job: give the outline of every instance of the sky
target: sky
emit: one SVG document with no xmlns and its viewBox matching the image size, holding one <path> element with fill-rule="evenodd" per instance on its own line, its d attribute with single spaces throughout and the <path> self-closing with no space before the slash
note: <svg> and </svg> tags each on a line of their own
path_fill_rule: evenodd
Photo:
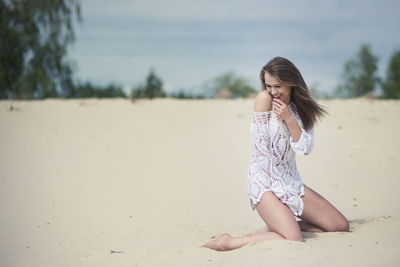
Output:
<svg viewBox="0 0 400 267">
<path fill-rule="evenodd" d="M 170 92 L 181 90 L 198 93 L 206 82 L 221 74 L 231 71 L 247 79 L 256 89 L 260 91 L 259 73 L 262 67 L 275 56 L 283 56 L 293 62 L 301 72 L 307 84 L 316 88 L 322 92 L 332 92 L 339 82 L 346 61 L 356 56 L 362 43 L 370 44 L 372 51 L 379 59 L 378 69 L 381 76 L 385 74 L 388 61 L 395 50 L 400 48 L 400 1 L 396 0 L 368 1 L 369 0 L 286 1 L 252 0 L 248 1 L 238 0 L 204 0 L 200 1 L 186 0 L 113 0 L 80 0 L 83 22 L 75 25 L 76 39 L 70 50 L 69 57 L 75 62 L 76 76 L 80 81 L 89 81 L 97 85 L 118 84 L 127 90 L 143 83 L 150 69 L 154 68 L 158 76 L 162 79 L 165 91 Z"/>
</svg>

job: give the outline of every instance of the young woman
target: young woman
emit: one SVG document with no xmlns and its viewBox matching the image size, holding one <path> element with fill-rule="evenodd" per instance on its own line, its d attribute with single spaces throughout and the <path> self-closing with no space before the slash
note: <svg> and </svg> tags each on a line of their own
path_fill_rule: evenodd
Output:
<svg viewBox="0 0 400 267">
<path fill-rule="evenodd" d="M 299 71 L 291 61 L 281 57 L 276 57 L 263 67 L 260 74 L 262 89 L 257 95 L 251 120 L 251 132 L 253 151 L 249 163 L 247 182 L 251 208 L 256 210 L 267 226 L 251 235 L 235 238 L 226 233 L 220 235 L 215 239 L 201 246 L 218 250 L 232 250 L 248 244 L 266 240 L 282 239 L 300 241 L 304 241 L 300 231 L 318 232 L 349 231 L 349 224 L 346 218 L 330 203 L 320 195 L 302 182 L 300 175 L 296 167 L 295 154 L 307 155 L 311 152 L 314 142 L 314 133 L 313 128 L 317 118 L 322 116 L 327 112 L 311 98 L 308 88 Z M 295 216 L 302 220 L 297 221 Z"/>
</svg>

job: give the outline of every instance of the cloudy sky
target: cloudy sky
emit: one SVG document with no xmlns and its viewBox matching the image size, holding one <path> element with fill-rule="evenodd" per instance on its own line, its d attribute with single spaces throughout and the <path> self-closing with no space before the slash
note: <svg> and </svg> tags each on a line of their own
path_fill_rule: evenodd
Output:
<svg viewBox="0 0 400 267">
<path fill-rule="evenodd" d="M 233 71 L 246 78 L 259 89 L 258 75 L 262 66 L 275 56 L 282 56 L 288 58 L 299 68 L 308 84 L 316 86 L 320 91 L 331 92 L 338 83 L 345 61 L 354 56 L 362 43 L 370 43 L 373 53 L 379 57 L 379 74 L 384 75 L 388 61 L 394 50 L 400 48 L 400 1 L 396 0 L 370 1 L 366 0 L 299 1 L 239 0 L 204 0 L 200 1 L 186 0 L 114 0 L 81 0 L 83 23 L 76 26 L 76 41 L 71 49 L 70 56 L 76 63 L 76 69 L 78 80 L 104 85 L 113 82 L 128 88 L 143 82 L 150 68 L 154 67 L 158 75 L 162 78 L 167 92 L 183 89 L 199 92 L 203 83 L 224 72 Z"/>
</svg>

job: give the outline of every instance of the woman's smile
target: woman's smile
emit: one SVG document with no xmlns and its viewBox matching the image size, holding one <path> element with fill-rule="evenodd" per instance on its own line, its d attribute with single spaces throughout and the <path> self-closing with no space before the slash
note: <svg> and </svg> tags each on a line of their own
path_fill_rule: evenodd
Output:
<svg viewBox="0 0 400 267">
<path fill-rule="evenodd" d="M 265 87 L 267 91 L 274 99 L 278 99 L 284 102 L 284 103 L 289 104 L 291 95 L 291 87 L 281 82 L 275 77 L 266 72 L 264 76 L 265 82 Z"/>
</svg>

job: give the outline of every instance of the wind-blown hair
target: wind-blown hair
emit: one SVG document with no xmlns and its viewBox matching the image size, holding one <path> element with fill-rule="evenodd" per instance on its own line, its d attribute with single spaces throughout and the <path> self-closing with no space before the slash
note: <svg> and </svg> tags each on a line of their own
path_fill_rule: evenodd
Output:
<svg viewBox="0 0 400 267">
<path fill-rule="evenodd" d="M 317 119 L 327 114 L 328 114 L 325 108 L 312 99 L 308 88 L 300 72 L 292 62 L 282 57 L 275 57 L 262 68 L 260 75 L 262 90 L 266 90 L 265 77 L 266 72 L 277 79 L 282 85 L 290 86 L 291 90 L 291 101 L 293 101 L 296 106 L 305 130 L 312 129 Z"/>
</svg>

